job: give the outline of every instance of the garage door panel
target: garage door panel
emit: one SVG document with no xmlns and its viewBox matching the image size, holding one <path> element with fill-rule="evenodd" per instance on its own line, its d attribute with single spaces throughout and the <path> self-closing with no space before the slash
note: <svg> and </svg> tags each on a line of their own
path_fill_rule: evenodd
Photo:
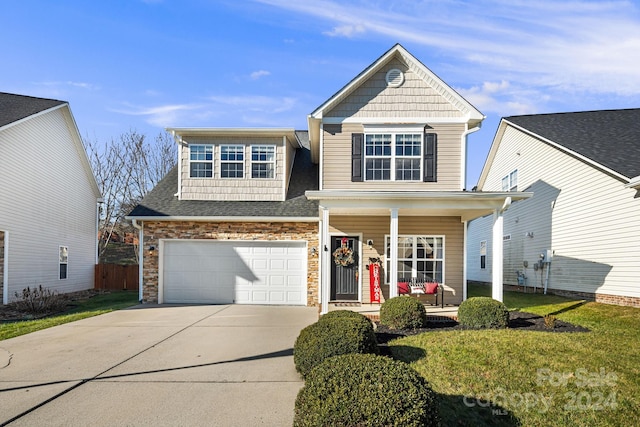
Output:
<svg viewBox="0 0 640 427">
<path fill-rule="evenodd" d="M 188 303 L 208 303 L 285 304 L 306 305 L 306 242 L 263 241 L 237 242 L 175 240 L 165 242 L 163 246 L 163 302 Z"/>
</svg>

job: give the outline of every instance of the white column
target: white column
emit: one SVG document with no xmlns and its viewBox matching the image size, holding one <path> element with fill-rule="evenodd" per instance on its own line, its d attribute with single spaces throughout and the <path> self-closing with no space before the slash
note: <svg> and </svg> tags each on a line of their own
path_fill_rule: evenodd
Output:
<svg viewBox="0 0 640 427">
<path fill-rule="evenodd" d="M 398 289 L 397 285 L 398 275 L 397 269 L 398 263 L 398 209 L 392 207 L 390 217 L 390 268 L 389 274 L 390 282 L 389 297 L 392 298 L 398 296 Z"/>
<path fill-rule="evenodd" d="M 499 301 L 503 302 L 503 216 L 501 210 L 495 210 L 493 216 L 492 251 L 492 298 Z"/>
<path fill-rule="evenodd" d="M 468 258 L 467 251 L 467 232 L 468 222 L 464 220 L 463 225 L 463 279 L 462 277 L 463 283 L 463 301 L 467 299 L 467 256 Z"/>
<path fill-rule="evenodd" d="M 321 314 L 326 314 L 328 311 L 328 306 L 330 294 L 330 279 L 331 275 L 330 268 L 330 251 L 329 226 L 329 209 L 322 207 L 322 218 L 320 222 L 320 239 L 319 243 L 320 259 L 320 286 L 319 293 L 321 304 Z"/>
</svg>

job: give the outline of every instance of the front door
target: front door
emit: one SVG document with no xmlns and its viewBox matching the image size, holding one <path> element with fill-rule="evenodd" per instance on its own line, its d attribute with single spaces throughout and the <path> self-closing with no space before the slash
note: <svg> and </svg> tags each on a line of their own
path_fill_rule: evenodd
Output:
<svg viewBox="0 0 640 427">
<path fill-rule="evenodd" d="M 358 237 L 340 236 L 332 236 L 331 241 L 331 300 L 336 301 L 351 301 L 358 300 L 358 288 L 359 256 L 358 252 L 359 244 Z"/>
</svg>

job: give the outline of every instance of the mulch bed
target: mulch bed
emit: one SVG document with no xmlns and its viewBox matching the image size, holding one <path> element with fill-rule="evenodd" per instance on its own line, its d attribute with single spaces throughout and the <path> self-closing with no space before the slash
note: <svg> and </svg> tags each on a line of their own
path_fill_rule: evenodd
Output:
<svg viewBox="0 0 640 427">
<path fill-rule="evenodd" d="M 556 333 L 569 332 L 567 333 L 584 332 L 589 332 L 589 329 L 556 319 L 555 328 L 548 328 L 545 324 L 544 318 L 538 315 L 526 312 L 516 311 L 511 311 L 509 325 L 510 329 Z M 426 328 L 411 330 L 392 330 L 384 326 L 377 323 L 375 332 L 377 340 L 380 346 L 385 346 L 390 341 L 394 339 L 429 332 L 437 333 L 437 331 L 456 330 L 462 330 L 467 329 L 454 320 L 448 321 L 429 322 Z"/>
</svg>

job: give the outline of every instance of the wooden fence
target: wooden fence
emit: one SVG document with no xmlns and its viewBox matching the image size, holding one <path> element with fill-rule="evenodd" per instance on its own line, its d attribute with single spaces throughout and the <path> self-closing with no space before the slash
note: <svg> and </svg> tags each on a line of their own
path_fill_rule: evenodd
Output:
<svg viewBox="0 0 640 427">
<path fill-rule="evenodd" d="M 138 290 L 139 276 L 139 265 L 134 265 L 100 264 L 95 265 L 95 280 L 94 289 L 115 290 Z"/>
</svg>

